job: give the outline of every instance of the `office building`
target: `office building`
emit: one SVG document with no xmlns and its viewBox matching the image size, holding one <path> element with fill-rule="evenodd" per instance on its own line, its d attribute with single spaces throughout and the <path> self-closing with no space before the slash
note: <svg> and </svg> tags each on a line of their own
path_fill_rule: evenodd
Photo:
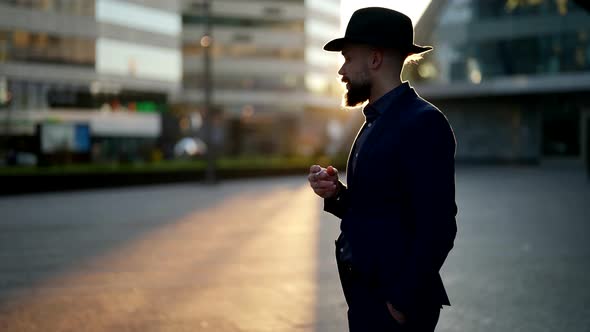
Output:
<svg viewBox="0 0 590 332">
<path fill-rule="evenodd" d="M 0 136 L 3 140 L 2 153 L 6 154 L 8 149 L 32 152 L 40 147 L 35 134 L 37 125 L 46 123 L 59 124 L 48 137 L 55 141 L 48 145 L 58 150 L 71 150 L 69 139 L 87 140 L 79 151 L 92 156 L 91 160 L 110 160 L 120 158 L 128 160 L 144 159 L 156 142 L 161 133 L 160 113 L 166 110 L 170 95 L 179 92 L 182 77 L 180 44 L 181 24 L 177 1 L 135 0 L 131 1 L 113 0 L 0 0 Z M 75 135 L 68 139 L 67 127 L 72 124 L 85 125 L 91 137 L 82 137 L 85 131 L 76 131 Z"/>
<path fill-rule="evenodd" d="M 581 160 L 588 151 L 590 108 L 590 15 L 573 1 L 559 0 L 515 1 L 509 0 L 449 0 L 433 2 L 416 26 L 416 39 L 421 43 L 434 45 L 435 49 L 416 66 L 408 66 L 404 74 L 418 89 L 423 96 L 432 101 L 443 110 L 454 127 L 458 142 L 457 159 L 472 161 L 530 162 L 535 163 L 555 157 Z"/>
<path fill-rule="evenodd" d="M 234 0 L 216 0 L 211 2 L 210 15 L 212 41 L 210 45 L 213 90 L 212 103 L 222 115 L 224 125 L 218 130 L 223 138 L 223 152 L 231 155 L 272 154 L 286 155 L 323 153 L 329 140 L 341 134 L 340 125 L 349 114 L 339 110 L 342 87 L 336 74 L 339 67 L 338 54 L 331 54 L 322 50 L 324 43 L 340 34 L 340 0 L 254 0 L 250 1 Z M 183 1 L 182 11 L 183 92 L 180 102 L 191 106 L 184 116 L 203 111 L 205 81 L 204 48 L 202 42 L 205 13 L 201 1 Z"/>
</svg>

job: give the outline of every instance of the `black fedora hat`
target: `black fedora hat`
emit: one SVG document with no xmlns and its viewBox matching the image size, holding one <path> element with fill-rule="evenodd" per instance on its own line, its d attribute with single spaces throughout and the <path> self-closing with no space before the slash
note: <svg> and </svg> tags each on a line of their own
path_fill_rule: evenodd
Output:
<svg viewBox="0 0 590 332">
<path fill-rule="evenodd" d="M 433 49 L 429 46 L 420 46 L 414 44 L 414 32 L 411 20 L 408 16 L 394 10 L 380 7 L 370 7 L 360 9 L 354 12 L 347 26 L 345 37 L 332 40 L 324 46 L 324 50 L 329 51 L 342 51 L 345 45 L 351 43 L 360 44 L 364 44 L 372 46 L 395 49 L 410 54 L 419 54 Z"/>
</svg>

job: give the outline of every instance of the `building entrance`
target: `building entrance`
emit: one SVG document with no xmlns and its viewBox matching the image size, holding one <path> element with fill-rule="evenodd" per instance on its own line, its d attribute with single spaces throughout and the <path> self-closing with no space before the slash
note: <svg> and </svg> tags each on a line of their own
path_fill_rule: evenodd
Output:
<svg viewBox="0 0 590 332">
<path fill-rule="evenodd" d="M 577 105 L 560 100 L 544 105 L 542 113 L 542 155 L 545 157 L 563 157 L 568 158 L 581 156 L 580 139 L 581 132 L 580 120 L 581 112 Z"/>
</svg>

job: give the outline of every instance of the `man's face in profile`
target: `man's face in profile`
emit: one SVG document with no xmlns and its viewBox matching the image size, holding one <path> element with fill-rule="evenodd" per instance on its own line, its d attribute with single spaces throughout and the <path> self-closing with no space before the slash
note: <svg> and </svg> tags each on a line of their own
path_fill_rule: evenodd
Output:
<svg viewBox="0 0 590 332">
<path fill-rule="evenodd" d="M 369 99 L 372 87 L 372 83 L 369 76 L 369 70 L 368 65 L 370 48 L 360 45 L 346 45 L 342 51 L 342 54 L 345 60 L 344 63 L 338 72 L 342 77 L 342 82 L 346 83 L 347 91 L 345 95 L 345 106 L 353 107 L 363 103 Z"/>
</svg>

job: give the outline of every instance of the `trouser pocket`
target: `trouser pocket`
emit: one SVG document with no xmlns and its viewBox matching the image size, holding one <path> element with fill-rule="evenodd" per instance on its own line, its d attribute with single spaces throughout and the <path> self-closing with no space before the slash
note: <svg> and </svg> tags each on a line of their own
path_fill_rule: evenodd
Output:
<svg viewBox="0 0 590 332">
<path fill-rule="evenodd" d="M 340 252 L 341 246 L 340 248 L 338 239 L 335 243 L 335 256 L 340 279 L 345 299 L 349 307 L 351 304 L 351 292 L 354 285 L 354 278 L 352 274 L 352 267 L 349 262 L 342 262 L 340 259 Z"/>
</svg>

